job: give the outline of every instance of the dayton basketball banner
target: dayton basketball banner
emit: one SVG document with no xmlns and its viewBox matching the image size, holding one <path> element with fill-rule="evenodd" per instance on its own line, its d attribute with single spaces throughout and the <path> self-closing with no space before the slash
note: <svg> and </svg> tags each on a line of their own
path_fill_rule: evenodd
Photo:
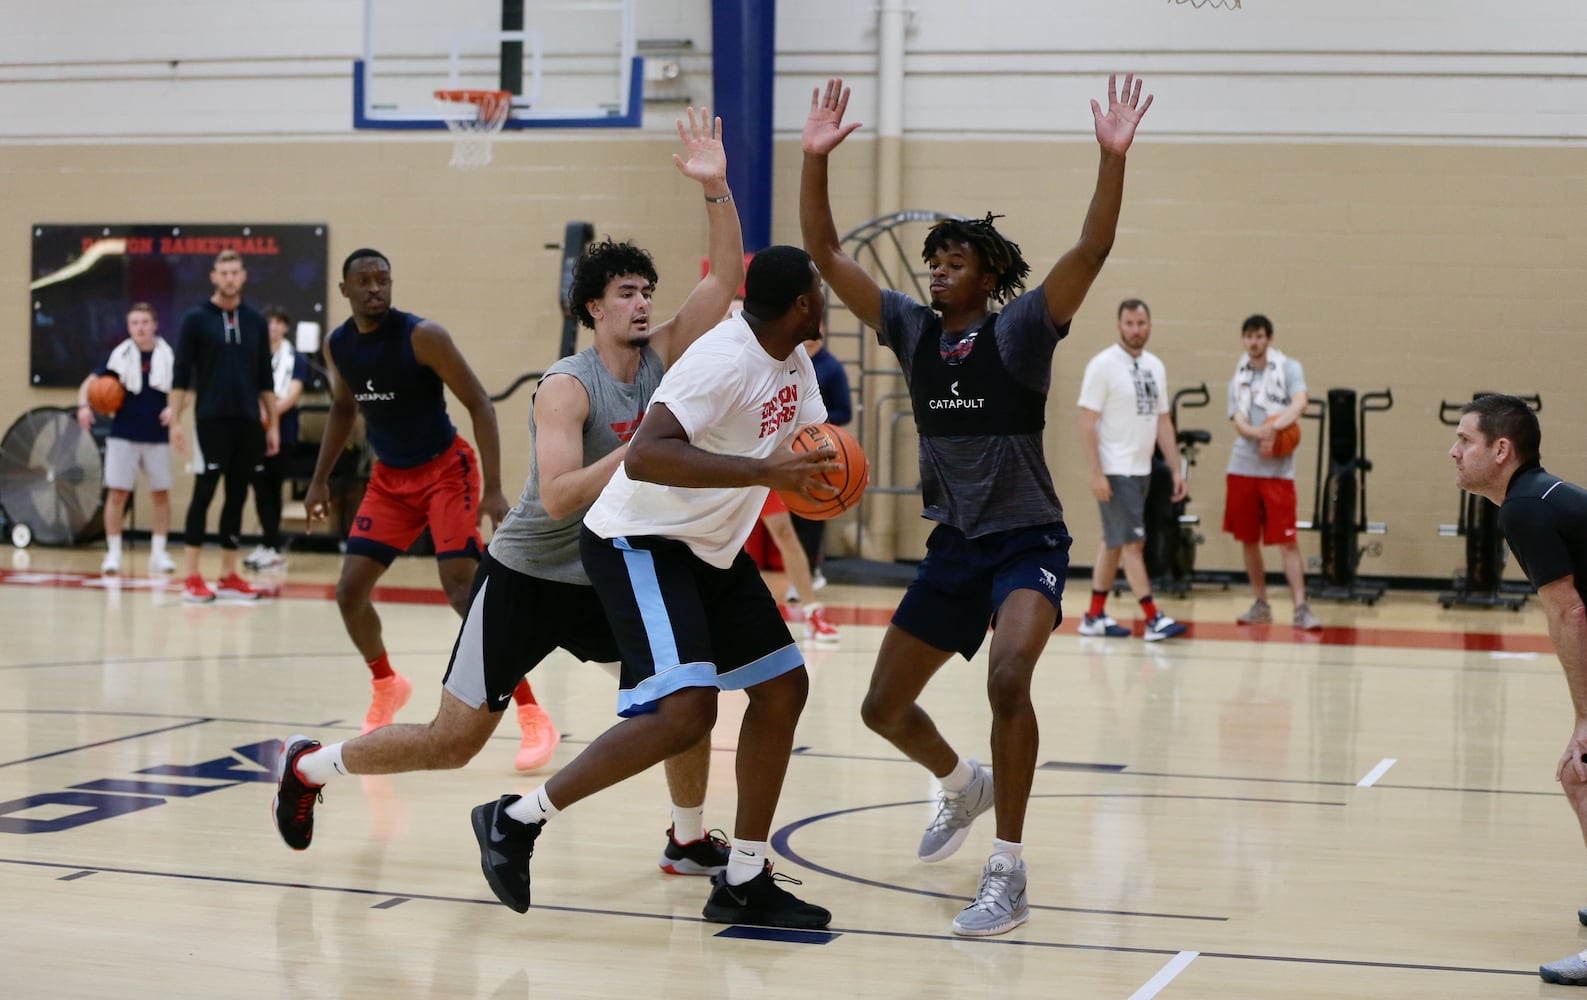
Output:
<svg viewBox="0 0 1587 1000">
<path fill-rule="evenodd" d="M 33 386 L 75 386 L 126 337 L 125 315 L 130 304 L 146 301 L 156 309 L 160 334 L 174 345 L 182 316 L 212 294 L 209 274 L 215 255 L 229 248 L 241 254 L 248 274 L 243 299 L 256 309 L 280 305 L 297 321 L 325 325 L 328 229 L 324 224 L 120 225 L 33 225 L 30 296 L 31 349 L 30 381 Z"/>
</svg>

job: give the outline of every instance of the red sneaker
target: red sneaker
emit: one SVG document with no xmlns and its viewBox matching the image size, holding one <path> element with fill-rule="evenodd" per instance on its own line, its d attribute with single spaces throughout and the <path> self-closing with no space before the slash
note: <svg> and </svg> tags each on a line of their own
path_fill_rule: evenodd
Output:
<svg viewBox="0 0 1587 1000">
<path fill-rule="evenodd" d="M 217 582 L 215 589 L 215 596 L 230 600 L 251 601 L 259 599 L 260 592 L 253 588 L 237 573 L 233 572 Z"/>
<path fill-rule="evenodd" d="M 408 701 L 412 691 L 412 683 L 399 674 L 394 673 L 389 677 L 371 680 L 372 700 L 361 729 L 362 735 L 392 723 L 394 716 Z"/>
<path fill-rule="evenodd" d="M 205 583 L 201 574 L 192 574 L 185 579 L 182 597 L 185 602 L 194 603 L 208 603 L 216 600 L 216 595 Z"/>
<path fill-rule="evenodd" d="M 805 638 L 820 644 L 835 644 L 841 641 L 838 629 L 827 620 L 822 604 L 811 604 L 805 611 L 804 632 Z"/>
</svg>

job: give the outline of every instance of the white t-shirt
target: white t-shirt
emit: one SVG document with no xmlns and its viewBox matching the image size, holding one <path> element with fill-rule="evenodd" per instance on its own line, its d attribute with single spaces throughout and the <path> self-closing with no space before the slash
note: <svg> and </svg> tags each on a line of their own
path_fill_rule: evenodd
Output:
<svg viewBox="0 0 1587 1000">
<path fill-rule="evenodd" d="M 1168 413 L 1165 367 L 1155 355 L 1143 350 L 1139 358 L 1133 357 L 1117 343 L 1092 358 L 1085 368 L 1078 405 L 1098 413 L 1097 429 L 1100 464 L 1104 475 L 1149 476 L 1160 414 Z"/>
<path fill-rule="evenodd" d="M 713 453 L 763 458 L 788 445 L 799 427 L 828 419 L 812 364 L 802 344 L 784 361 L 770 356 L 737 313 L 699 338 L 665 374 L 649 405 L 664 404 L 682 426 L 694 446 Z M 652 535 L 684 541 L 702 561 L 722 569 L 730 567 L 755 525 L 768 492 L 767 487 L 683 488 L 631 480 L 621 464 L 585 517 L 585 524 L 601 538 Z"/>
</svg>

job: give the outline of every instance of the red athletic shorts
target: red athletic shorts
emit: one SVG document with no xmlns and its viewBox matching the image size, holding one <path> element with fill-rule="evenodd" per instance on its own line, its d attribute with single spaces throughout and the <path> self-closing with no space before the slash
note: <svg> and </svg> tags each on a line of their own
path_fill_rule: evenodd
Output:
<svg viewBox="0 0 1587 1000">
<path fill-rule="evenodd" d="M 761 519 L 775 514 L 788 512 L 788 508 L 776 490 L 770 490 L 759 515 Z"/>
<path fill-rule="evenodd" d="M 347 553 L 369 557 L 385 565 L 409 548 L 428 526 L 438 560 L 464 556 L 479 559 L 484 546 L 478 527 L 478 506 L 481 484 L 476 455 L 470 444 L 458 435 L 443 453 L 418 467 L 394 469 L 376 461 L 347 540 Z"/>
<path fill-rule="evenodd" d="M 1297 504 L 1294 480 L 1282 478 L 1256 477 L 1228 474 L 1223 529 L 1242 542 L 1260 542 L 1270 546 L 1297 542 L 1296 515 Z"/>
</svg>

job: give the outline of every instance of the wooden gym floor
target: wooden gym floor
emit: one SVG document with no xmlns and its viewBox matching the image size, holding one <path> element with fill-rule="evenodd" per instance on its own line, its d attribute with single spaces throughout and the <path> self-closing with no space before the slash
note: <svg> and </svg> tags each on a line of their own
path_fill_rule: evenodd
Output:
<svg viewBox="0 0 1587 1000">
<path fill-rule="evenodd" d="M 1050 643 L 1036 681 L 1043 743 L 1025 839 L 1033 913 L 1027 925 L 997 939 L 955 939 L 948 924 L 975 889 L 993 830 L 983 818 L 958 856 L 931 866 L 913 857 L 932 794 L 927 775 L 861 726 L 857 711 L 895 590 L 834 586 L 822 592 L 844 634 L 840 647 L 808 650 L 813 685 L 774 831 L 778 870 L 804 880 L 798 893 L 835 913 L 829 936 L 742 932 L 701 922 L 706 882 L 660 874 L 655 864 L 669 819 L 659 768 L 559 815 L 536 846 L 533 909 L 521 917 L 495 902 L 480 876 L 468 815 L 472 805 L 540 783 L 511 769 L 517 732 L 510 715 L 486 751 L 462 771 L 342 780 L 327 787 L 311 851 L 284 848 L 269 819 L 276 740 L 300 730 L 330 742 L 357 734 L 368 677 L 343 632 L 329 586 L 338 568 L 334 556 L 294 556 L 280 598 L 255 605 L 182 606 L 176 585 L 154 586 L 132 574 L 113 586 L 97 579 L 98 551 L 0 549 L 0 560 L 26 555 L 0 578 L 5 627 L 0 667 L 0 878 L 8 997 L 782 997 L 1377 998 L 1482 998 L 1566 995 L 1536 979 L 1536 966 L 1587 946 L 1581 841 L 1551 773 L 1572 717 L 1536 601 L 1520 612 L 1439 609 L 1430 593 L 1391 593 L 1373 608 L 1319 603 L 1324 633 L 1233 626 L 1249 594 L 1205 589 L 1163 607 L 1193 627 L 1189 638 L 1160 644 L 1079 638 L 1069 620 Z M 430 718 L 457 622 L 435 592 L 432 564 L 400 560 L 381 605 L 392 661 L 416 683 L 402 722 Z M 558 653 L 530 677 L 565 736 L 552 768 L 613 722 L 609 675 Z M 985 649 L 974 663 L 952 662 L 927 691 L 924 703 L 963 754 L 986 756 Z M 725 696 L 707 807 L 707 825 L 731 828 L 738 696 Z M 1087 588 L 1071 582 L 1068 610 L 1076 620 Z"/>
</svg>

